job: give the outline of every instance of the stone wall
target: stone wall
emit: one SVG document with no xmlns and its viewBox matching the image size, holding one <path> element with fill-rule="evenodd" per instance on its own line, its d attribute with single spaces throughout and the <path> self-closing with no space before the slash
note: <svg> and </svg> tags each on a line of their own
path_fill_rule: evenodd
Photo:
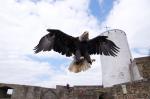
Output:
<svg viewBox="0 0 150 99">
<path fill-rule="evenodd" d="M 135 58 L 135 60 L 134 60 L 136 63 L 140 72 L 141 76 L 146 80 L 146 79 L 150 79 L 150 56 L 147 57 Z"/>
<path fill-rule="evenodd" d="M 22 85 L 8 84 L 0 84 L 0 91 L 1 89 L 0 96 L 1 94 L 0 99 L 6 98 L 8 97 L 4 96 L 5 95 L 7 95 L 3 93 L 1 92 L 6 90 L 3 90 L 3 86 L 4 87 L 12 88 L 13 90 L 11 97 L 11 99 L 58 99 L 57 95 L 56 94 L 56 89 L 46 88 L 39 87 L 33 86 Z M 1 95 L 3 94 L 3 96 Z"/>
<path fill-rule="evenodd" d="M 96 91 L 101 89 L 102 90 L 104 89 L 100 86 L 77 86 L 71 87 L 68 89 L 64 86 L 57 86 L 56 89 L 58 93 L 58 94 L 61 98 L 62 99 L 100 99 L 98 98 L 99 96 L 99 92 Z"/>
<path fill-rule="evenodd" d="M 56 89 L 49 88 L 45 88 L 34 86 L 21 85 L 9 84 L 5 84 L 1 83 L 0 86 L 0 99 L 99 99 L 99 92 L 100 90 L 103 91 L 103 88 L 99 86 L 79 86 L 71 87 L 68 89 L 67 90 L 66 86 L 57 86 Z M 4 95 L 7 95 L 2 92 L 4 91 L 5 93 L 8 91 L 6 89 L 10 89 L 9 88 L 13 89 L 13 92 L 10 98 L 10 95 L 9 98 Z M 5 90 L 4 90 L 2 89 L 5 87 Z"/>
<path fill-rule="evenodd" d="M 126 83 L 122 84 L 113 86 L 112 88 L 113 92 L 113 94 L 115 97 L 115 99 L 150 99 L 150 81 L 136 81 L 138 82 Z M 122 91 L 125 90 L 126 90 L 126 92 Z"/>
</svg>

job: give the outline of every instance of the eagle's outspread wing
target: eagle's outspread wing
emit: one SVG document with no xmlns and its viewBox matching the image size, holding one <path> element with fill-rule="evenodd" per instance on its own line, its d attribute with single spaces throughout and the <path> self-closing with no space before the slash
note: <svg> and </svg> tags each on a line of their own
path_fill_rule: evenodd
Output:
<svg viewBox="0 0 150 99">
<path fill-rule="evenodd" d="M 47 29 L 47 30 L 49 33 L 41 38 L 38 45 L 34 48 L 36 54 L 37 53 L 41 51 L 50 51 L 52 49 L 57 52 L 63 54 L 61 55 L 72 56 L 75 52 L 76 47 L 75 45 L 75 41 L 76 43 L 78 39 L 74 37 L 70 36 L 59 30 L 55 29 Z"/>
<path fill-rule="evenodd" d="M 108 56 L 118 56 L 116 55 L 119 51 L 119 47 L 116 46 L 114 42 L 108 39 L 107 40 L 107 36 L 98 36 L 88 41 L 87 46 L 88 53 L 91 55 L 92 54 L 98 54 L 103 55 L 101 54 Z"/>
</svg>

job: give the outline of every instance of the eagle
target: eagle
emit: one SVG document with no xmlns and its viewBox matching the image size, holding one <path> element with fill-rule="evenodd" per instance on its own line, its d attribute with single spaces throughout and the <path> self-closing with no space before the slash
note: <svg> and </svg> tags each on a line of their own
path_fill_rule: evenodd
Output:
<svg viewBox="0 0 150 99">
<path fill-rule="evenodd" d="M 34 47 L 34 52 L 37 53 L 41 52 L 42 51 L 50 51 L 52 50 L 68 57 L 74 56 L 73 59 L 74 59 L 71 63 L 69 67 L 69 70 L 73 72 L 78 73 L 78 72 L 87 70 L 91 66 L 93 61 L 95 61 L 95 59 L 91 59 L 90 55 L 98 54 L 102 55 L 111 56 L 115 57 L 119 51 L 119 48 L 113 41 L 109 40 L 107 36 L 100 36 L 100 35 L 94 38 L 90 39 L 89 38 L 89 32 L 87 31 L 85 31 L 82 35 L 78 37 L 74 37 L 69 35 L 58 29 L 47 29 L 47 30 L 49 33 L 42 37 L 37 45 L 37 46 Z"/>
</svg>

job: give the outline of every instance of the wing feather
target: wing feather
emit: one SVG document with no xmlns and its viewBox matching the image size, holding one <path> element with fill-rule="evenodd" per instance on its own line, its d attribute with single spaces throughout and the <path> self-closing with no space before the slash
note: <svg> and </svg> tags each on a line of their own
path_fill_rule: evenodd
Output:
<svg viewBox="0 0 150 99">
<path fill-rule="evenodd" d="M 112 41 L 108 39 L 107 40 L 107 36 L 98 36 L 94 38 L 90 40 L 89 40 L 87 44 L 88 44 L 87 47 L 88 52 L 90 55 L 93 54 L 98 54 L 102 55 L 103 54 L 107 56 L 117 56 L 117 52 L 118 53 L 120 48 L 116 46 L 116 44 Z"/>
<path fill-rule="evenodd" d="M 78 39 L 69 35 L 68 35 L 65 33 L 59 30 L 55 29 L 48 29 L 46 30 L 50 33 L 41 38 L 41 40 L 40 40 L 38 45 L 34 48 L 36 54 L 37 53 L 41 51 L 50 51 L 52 49 L 57 52 L 63 55 L 70 56 L 75 53 L 76 45 L 75 45 Z"/>
<path fill-rule="evenodd" d="M 49 38 L 49 34 L 48 34 L 44 36 L 40 39 L 40 40 L 38 45 L 34 48 L 35 52 L 35 53 L 39 53 L 41 51 L 50 51 L 52 49 L 54 41 L 54 36 L 50 37 Z"/>
</svg>

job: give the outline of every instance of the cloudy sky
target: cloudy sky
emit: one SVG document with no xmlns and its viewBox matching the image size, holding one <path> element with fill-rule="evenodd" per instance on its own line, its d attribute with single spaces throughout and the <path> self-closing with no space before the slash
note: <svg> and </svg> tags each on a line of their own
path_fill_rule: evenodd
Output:
<svg viewBox="0 0 150 99">
<path fill-rule="evenodd" d="M 72 58 L 67 58 L 53 51 L 49 52 L 41 53 L 35 55 L 33 51 L 34 46 L 38 43 L 39 39 L 44 35 L 47 34 L 46 29 L 49 28 L 61 29 L 64 32 L 73 36 L 78 36 L 86 30 L 90 32 L 90 38 L 98 35 L 106 30 L 104 27 L 108 26 L 110 30 L 111 29 L 120 29 L 126 32 L 131 52 L 133 57 L 138 57 L 147 56 L 150 51 L 150 19 L 149 21 L 150 13 L 150 0 L 0 0 L 0 83 L 6 83 L 23 84 L 40 86 L 49 87 L 55 87 L 55 85 L 66 85 L 67 82 L 71 85 L 102 85 L 101 76 L 101 69 L 99 56 L 91 56 L 96 58 L 97 61 L 93 64 L 91 68 L 85 72 L 78 73 L 78 74 L 68 72 L 68 66 L 72 60 Z"/>
</svg>

